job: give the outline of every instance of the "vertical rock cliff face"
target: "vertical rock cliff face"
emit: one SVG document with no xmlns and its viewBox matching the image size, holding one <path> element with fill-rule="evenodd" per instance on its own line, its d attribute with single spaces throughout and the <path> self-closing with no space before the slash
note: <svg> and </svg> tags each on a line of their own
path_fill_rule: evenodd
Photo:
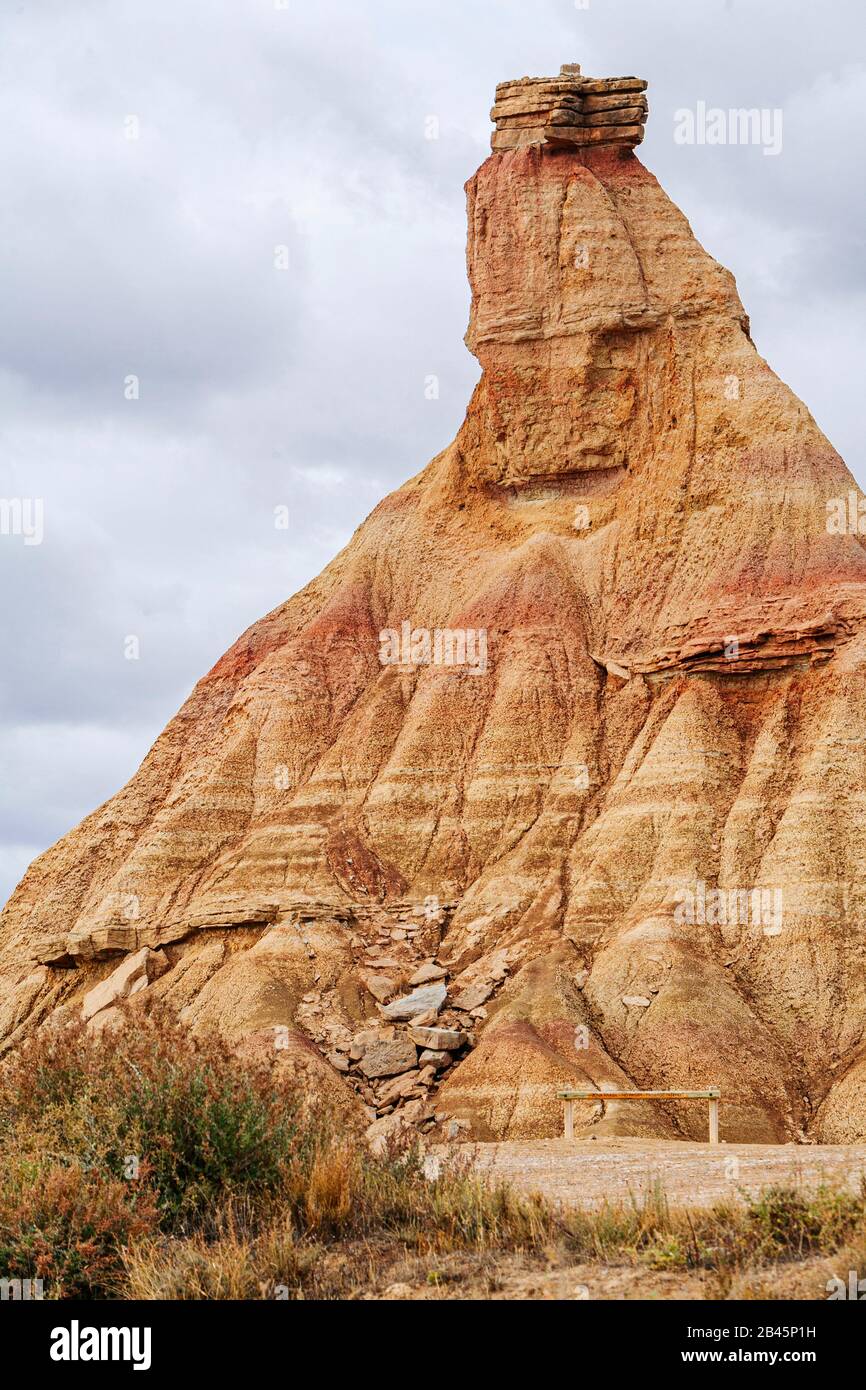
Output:
<svg viewBox="0 0 866 1390">
<path fill-rule="evenodd" d="M 467 185 L 472 309 L 467 342 L 484 369 L 457 440 L 416 477 L 382 502 L 320 578 L 248 631 L 201 682 L 123 791 L 33 864 L 5 910 L 0 929 L 0 1036 L 8 1049 L 40 1025 L 82 1012 L 84 997 L 132 952 L 158 951 L 159 968 L 142 971 L 127 1017 L 157 998 L 198 1028 L 218 1028 L 239 1042 L 270 1030 L 305 1059 L 311 1085 L 358 1095 L 375 1115 L 429 1124 L 447 1113 L 484 1138 L 557 1133 L 556 1086 L 723 1087 L 722 1138 L 843 1140 L 866 1137 L 866 842 L 864 838 L 866 557 L 860 535 L 828 525 L 828 503 L 847 497 L 854 481 L 807 411 L 757 354 L 733 278 L 700 247 L 684 218 L 629 148 L 531 144 L 492 155 Z M 699 1136 L 704 1117 L 688 1108 L 612 1104 L 583 1118 L 595 1131 Z M 436 1054 L 382 1063 L 389 1081 L 356 1071 L 366 1052 L 387 1041 Z M 388 1007 L 414 987 L 428 990 L 420 1013 Z"/>
</svg>

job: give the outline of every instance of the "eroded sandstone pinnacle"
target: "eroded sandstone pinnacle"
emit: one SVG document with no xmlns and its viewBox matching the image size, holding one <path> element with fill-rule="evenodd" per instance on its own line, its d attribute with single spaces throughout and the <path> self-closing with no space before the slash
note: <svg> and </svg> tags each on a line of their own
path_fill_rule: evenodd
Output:
<svg viewBox="0 0 866 1390">
<path fill-rule="evenodd" d="M 636 77 L 590 78 L 581 75 L 580 64 L 565 64 L 556 78 L 523 78 L 497 84 L 496 101 L 490 113 L 496 127 L 491 139 L 493 152 L 515 149 L 534 144 L 586 147 L 617 145 L 633 147 L 642 142 L 648 109 L 645 93 L 647 82 Z"/>
<path fill-rule="evenodd" d="M 562 1120 L 556 1090 L 567 1085 L 615 1090 L 722 1087 L 722 1139 L 847 1141 L 866 1137 L 866 837 L 866 550 L 858 529 L 826 523 L 857 490 L 850 472 L 803 405 L 758 354 L 733 277 L 710 256 L 634 150 L 646 104 L 638 78 L 606 86 L 568 69 L 559 79 L 507 83 L 497 94 L 498 147 L 466 184 L 471 315 L 466 341 L 483 370 L 457 437 L 421 472 L 406 440 L 407 483 L 379 504 L 343 551 L 302 591 L 252 626 L 201 680 L 126 787 L 33 863 L 0 918 L 0 1051 L 52 1022 L 88 1014 L 88 1027 L 129 1026 L 153 1001 L 175 1011 L 191 1030 L 217 1029 L 238 1046 L 276 1046 L 313 1092 L 339 1098 L 372 1125 L 457 1126 L 481 1139 L 557 1135 Z M 611 1104 L 579 1117 L 580 1132 L 702 1137 L 703 1120 L 692 1107 Z M 585 123 L 622 110 L 638 112 L 633 124 Z"/>
</svg>

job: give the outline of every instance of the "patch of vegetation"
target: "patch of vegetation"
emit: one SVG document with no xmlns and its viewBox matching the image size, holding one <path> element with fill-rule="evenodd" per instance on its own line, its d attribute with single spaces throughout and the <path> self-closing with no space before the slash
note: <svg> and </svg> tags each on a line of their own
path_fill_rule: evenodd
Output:
<svg viewBox="0 0 866 1390">
<path fill-rule="evenodd" d="M 469 1278 L 488 1295 L 499 1288 L 507 1261 L 536 1269 L 625 1264 L 659 1273 L 706 1277 L 719 1296 L 746 1278 L 821 1254 L 866 1250 L 866 1191 L 778 1187 L 703 1211 L 671 1210 L 659 1184 L 643 1198 L 563 1213 L 539 1198 L 526 1198 L 453 1160 L 428 1176 L 420 1149 L 412 1144 L 377 1155 L 323 1110 L 305 1107 L 292 1073 L 279 1066 L 278 1055 L 239 1058 L 217 1038 L 197 1039 L 166 1016 L 141 1017 L 119 1034 L 94 1036 L 78 1025 L 45 1030 L 0 1067 L 0 1144 L 6 1159 L 0 1171 L 0 1275 L 43 1280 L 46 1297 L 210 1299 L 379 1296 L 391 1271 L 404 1269 L 431 1296 L 449 1297 Z"/>
<path fill-rule="evenodd" d="M 325 1111 L 305 1111 L 292 1078 L 271 1058 L 238 1058 L 218 1038 L 197 1039 L 167 1017 L 150 1016 L 119 1035 L 93 1035 L 77 1024 L 43 1032 L 0 1067 L 0 1146 L 16 1160 L 0 1175 L 0 1269 L 9 1277 L 42 1277 L 49 1297 L 110 1297 L 131 1287 L 175 1290 L 159 1297 L 257 1297 L 274 1284 L 299 1289 L 311 1270 L 309 1251 L 342 1241 L 375 1240 L 426 1254 L 471 1249 L 537 1249 L 552 1236 L 553 1218 L 541 1200 L 523 1198 L 453 1165 L 432 1180 L 425 1176 L 420 1150 L 410 1147 L 374 1156 L 357 1136 L 344 1134 Z"/>
<path fill-rule="evenodd" d="M 0 1071 L 0 1143 L 6 1152 L 19 1153 L 41 1167 L 50 1161 L 64 1168 L 77 1167 L 94 1177 L 125 1182 L 130 1192 L 146 1190 L 155 1200 L 161 1226 L 168 1231 L 193 1230 L 216 1204 L 230 1197 L 262 1198 L 279 1190 L 289 1163 L 303 1145 L 295 1095 L 276 1081 L 272 1068 L 258 1060 L 240 1066 L 227 1048 L 214 1037 L 201 1042 L 165 1018 L 152 1018 L 126 1031 L 121 1039 L 91 1035 L 77 1024 L 39 1034 Z"/>
<path fill-rule="evenodd" d="M 109 1297 L 123 1282 L 123 1254 L 133 1241 L 150 1233 L 157 1221 L 152 1196 L 146 1192 L 131 1193 L 122 1181 L 88 1172 L 78 1165 L 36 1164 L 12 1158 L 0 1168 L 0 1272 L 4 1278 L 42 1279 L 48 1297 L 81 1299 Z"/>
<path fill-rule="evenodd" d="M 710 1210 L 677 1214 L 653 1232 L 641 1251 L 649 1264 L 656 1269 L 700 1269 L 726 1271 L 801 1259 L 813 1254 L 834 1252 L 858 1233 L 866 1230 L 866 1187 L 855 1193 L 823 1185 L 812 1192 L 778 1185 L 764 1190 L 754 1199 L 745 1194 L 739 1204 L 719 1204 Z"/>
</svg>

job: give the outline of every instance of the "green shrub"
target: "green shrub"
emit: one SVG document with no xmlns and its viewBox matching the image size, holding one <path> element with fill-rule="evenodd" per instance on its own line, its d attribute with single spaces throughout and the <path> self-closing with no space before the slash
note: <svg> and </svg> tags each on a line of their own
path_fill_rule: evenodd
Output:
<svg viewBox="0 0 866 1390">
<path fill-rule="evenodd" d="M 275 1079 L 272 1067 L 262 1060 L 239 1062 L 215 1037 L 200 1042 L 166 1018 L 141 1019 L 119 1038 L 93 1037 L 77 1025 L 39 1035 L 4 1067 L 0 1080 L 0 1139 L 6 1147 L 37 1156 L 49 1150 L 61 1164 L 78 1165 L 108 1178 L 126 1179 L 131 1173 L 154 1192 L 165 1230 L 188 1229 L 203 1221 L 222 1201 L 276 1193 L 285 1179 L 288 1162 L 302 1146 L 293 1089 Z"/>
<path fill-rule="evenodd" d="M 155 1229 L 157 1216 L 151 1195 L 145 1191 L 132 1191 L 128 1183 L 83 1171 L 80 1167 L 11 1162 L 0 1168 L 0 1271 L 5 1278 L 42 1279 L 46 1298 L 106 1298 L 120 1288 L 124 1271 L 123 1252 L 129 1242 Z"/>
</svg>

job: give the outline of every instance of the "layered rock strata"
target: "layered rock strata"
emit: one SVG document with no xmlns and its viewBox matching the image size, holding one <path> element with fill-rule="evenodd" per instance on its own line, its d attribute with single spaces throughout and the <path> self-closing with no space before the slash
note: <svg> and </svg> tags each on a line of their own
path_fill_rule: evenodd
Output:
<svg viewBox="0 0 866 1390">
<path fill-rule="evenodd" d="M 594 79 L 581 76 L 579 64 L 564 65 L 558 78 L 524 78 L 498 84 L 491 116 L 496 128 L 490 141 L 494 152 L 514 149 L 533 144 L 586 147 L 609 145 L 635 146 L 642 141 L 648 112 L 645 81 L 634 77 Z"/>
</svg>

